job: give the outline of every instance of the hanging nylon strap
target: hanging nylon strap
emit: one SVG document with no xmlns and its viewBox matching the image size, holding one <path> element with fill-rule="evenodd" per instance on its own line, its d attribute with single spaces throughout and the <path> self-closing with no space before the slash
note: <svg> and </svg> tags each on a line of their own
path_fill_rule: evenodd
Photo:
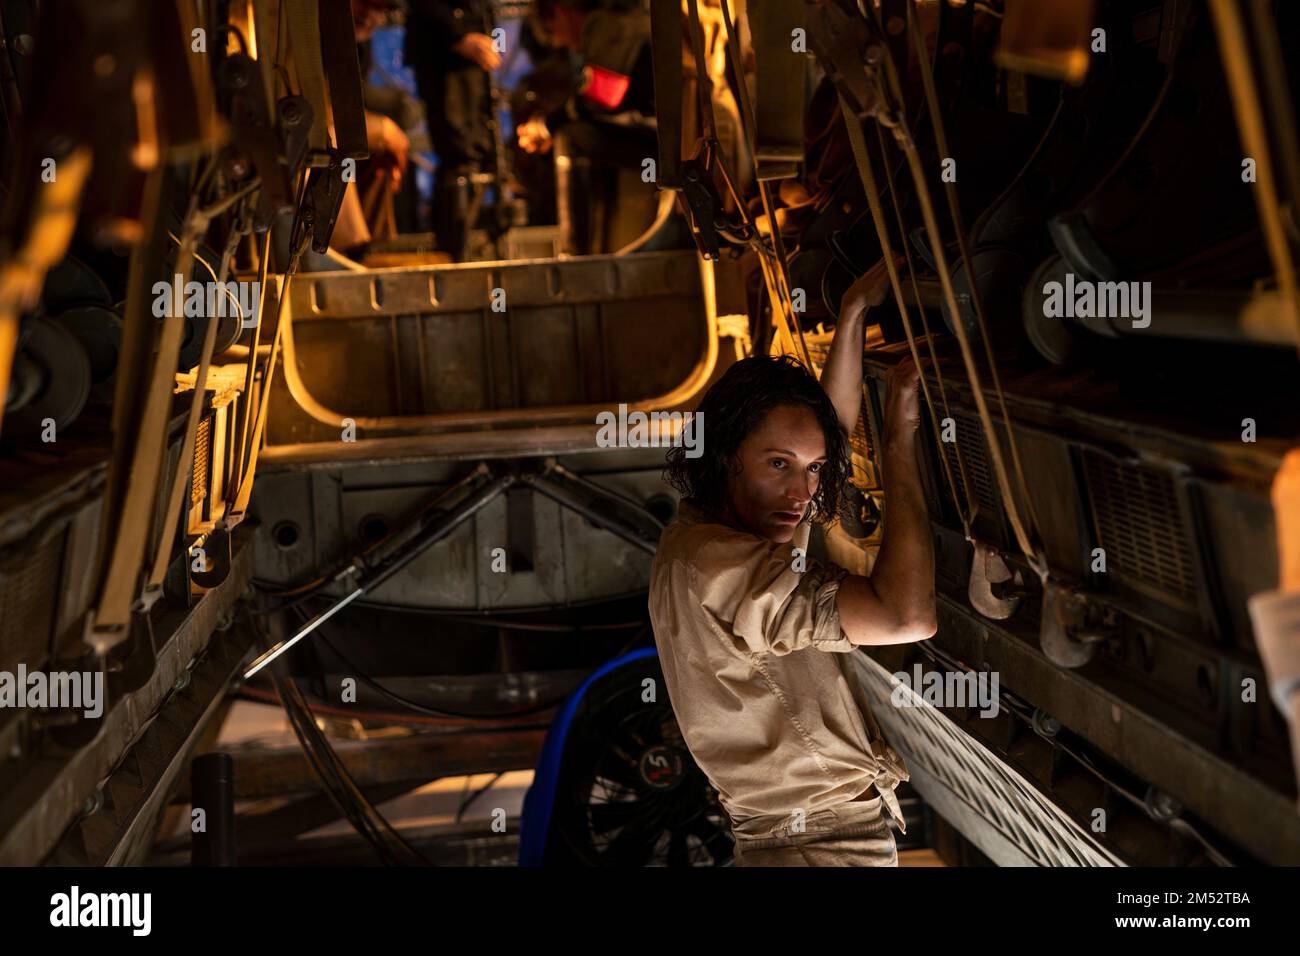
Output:
<svg viewBox="0 0 1300 956">
<path fill-rule="evenodd" d="M 741 131 L 747 146 L 746 152 L 750 162 L 772 238 L 772 249 L 768 250 L 757 227 L 753 229 L 751 244 L 757 252 L 773 309 L 779 319 L 779 329 L 786 340 L 790 352 L 794 354 L 796 346 L 804 364 L 811 369 L 812 363 L 803 333 L 794 310 L 788 275 L 787 258 L 767 183 L 759 177 L 755 120 L 743 68 L 743 61 L 727 0 L 721 0 L 722 16 L 729 57 L 737 80 L 736 87 L 740 109 Z M 693 30 L 698 33 L 697 0 L 689 0 L 693 15 Z M 739 203 L 741 210 L 745 215 L 744 203 Z"/>
<path fill-rule="evenodd" d="M 880 106 L 876 114 L 877 121 L 889 127 L 907 160 L 933 254 L 945 304 L 949 311 L 988 446 L 989 455 L 1012 530 L 1025 557 L 1042 580 L 1046 580 L 1049 568 L 1029 528 L 1035 526 L 1014 432 L 1010 426 L 976 283 L 971 282 L 971 296 L 987 351 L 990 374 L 1006 428 L 1014 466 L 1029 521 L 1023 519 L 1009 479 L 1000 441 L 988 409 L 970 341 L 957 304 L 947 259 L 920 157 L 901 111 Z M 909 29 L 917 40 L 921 70 L 931 121 L 934 127 L 941 155 L 947 154 L 929 62 L 915 18 L 909 4 Z M 895 93 L 891 99 L 880 74 L 875 75 L 881 104 L 895 102 L 900 85 L 892 62 L 887 55 L 884 59 L 889 82 Z M 963 261 L 970 262 L 959 213 L 953 212 Z M 951 207 L 956 210 L 955 187 L 948 183 L 947 197 Z"/>
<path fill-rule="evenodd" d="M 895 262 L 896 257 L 892 247 L 877 183 L 866 146 L 861 123 L 842 94 L 840 104 L 855 161 L 869 205 L 881 250 L 912 355 L 918 369 L 922 369 L 922 362 Z M 920 384 L 930 416 L 934 435 L 939 449 L 939 459 L 945 473 L 954 504 L 957 508 L 967 540 L 972 540 L 972 526 L 975 513 L 958 442 L 956 449 L 967 505 L 963 509 L 947 456 L 944 452 L 940 429 L 926 377 L 923 372 L 920 376 Z M 926 337 L 931 349 L 932 362 L 942 391 L 942 374 L 934 354 L 932 337 L 927 326 Z M 943 395 L 944 411 L 948 415 L 946 391 Z M 924 311 L 917 301 L 924 322 Z M 908 266 L 911 271 L 911 258 L 908 254 Z M 896 192 L 891 188 L 891 193 L 896 201 Z M 914 272 L 912 279 L 915 290 Z"/>
<path fill-rule="evenodd" d="M 163 317 L 156 351 L 150 357 L 148 342 L 155 332 L 150 304 L 152 281 L 148 269 L 152 260 L 148 239 L 138 245 L 131 258 L 126 309 L 129 324 L 124 337 L 123 356 L 133 356 L 126 375 L 120 373 L 113 430 L 117 436 L 135 433 L 134 447 L 123 446 L 115 458 L 109 480 L 114 502 L 120 493 L 121 505 L 106 513 L 103 527 L 107 549 L 95 605 L 87 618 L 86 641 L 101 657 L 129 637 L 129 627 L 158 493 L 161 486 L 175 370 L 185 322 L 182 314 L 175 314 L 177 297 L 172 297 L 167 316 Z M 185 220 L 176 267 L 181 290 L 188 283 L 199 238 L 197 200 L 193 200 Z M 160 166 L 150 173 L 146 186 L 142 219 L 148 236 L 153 234 L 161 222 L 161 195 L 165 169 Z M 125 419 L 132 389 L 140 393 L 140 414 L 134 421 Z M 132 373 L 146 371 L 139 381 L 132 381 Z"/>
</svg>

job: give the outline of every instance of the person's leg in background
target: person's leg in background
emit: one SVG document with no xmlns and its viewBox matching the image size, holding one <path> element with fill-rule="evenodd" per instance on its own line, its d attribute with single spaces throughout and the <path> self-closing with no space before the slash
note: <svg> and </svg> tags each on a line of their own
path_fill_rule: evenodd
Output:
<svg viewBox="0 0 1300 956">
<path fill-rule="evenodd" d="M 657 138 L 654 130 L 599 124 L 578 119 L 563 126 L 571 163 L 570 210 L 572 254 L 582 255 L 614 251 L 609 240 L 609 227 L 615 208 L 622 198 L 617 195 L 618 173 L 621 168 L 642 172 L 644 160 L 657 157 Z"/>
<path fill-rule="evenodd" d="M 472 224 L 468 220 L 471 190 L 470 177 L 484 169 L 492 153 L 491 133 L 487 126 L 488 76 L 481 68 L 471 66 L 443 71 L 431 67 L 417 71 L 417 85 L 425 102 L 430 136 L 438 162 L 433 193 L 433 228 L 437 248 L 451 255 L 454 261 L 463 261 Z"/>
</svg>

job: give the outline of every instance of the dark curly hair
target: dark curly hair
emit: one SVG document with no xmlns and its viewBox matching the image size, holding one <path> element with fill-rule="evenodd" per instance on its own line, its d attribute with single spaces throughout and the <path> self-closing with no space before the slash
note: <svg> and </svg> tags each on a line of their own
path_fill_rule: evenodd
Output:
<svg viewBox="0 0 1300 956">
<path fill-rule="evenodd" d="M 695 458 L 687 458 L 685 446 L 675 446 L 669 450 L 663 479 L 690 504 L 716 514 L 726 512 L 727 479 L 740 471 L 735 457 L 741 443 L 774 407 L 785 405 L 804 405 L 812 410 L 822 428 L 826 446 L 826 461 L 819 474 L 818 488 L 813 497 L 813 520 L 826 524 L 840 516 L 843 505 L 843 487 L 852 474 L 850 446 L 829 396 L 811 370 L 791 356 L 753 356 L 734 363 L 707 391 L 698 408 L 702 454 Z"/>
</svg>

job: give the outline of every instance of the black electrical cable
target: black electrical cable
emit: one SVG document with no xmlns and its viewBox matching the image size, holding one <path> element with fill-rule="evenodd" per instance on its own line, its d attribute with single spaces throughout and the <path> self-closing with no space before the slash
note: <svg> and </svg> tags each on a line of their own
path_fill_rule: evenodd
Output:
<svg viewBox="0 0 1300 956">
<path fill-rule="evenodd" d="M 398 863 L 403 852 L 424 863 L 429 862 L 404 840 L 362 793 L 327 739 L 316 724 L 300 691 L 292 680 L 288 678 L 288 699 L 292 701 L 291 717 L 314 749 L 318 758 L 341 789 L 343 796 L 341 802 L 352 809 L 349 819 L 362 835 L 370 834 L 373 844 L 382 849 L 381 856 L 389 863 Z"/>
<path fill-rule="evenodd" d="M 323 635 L 318 639 L 351 669 L 361 681 L 391 701 L 416 712 L 434 716 L 462 719 L 491 720 L 506 720 L 546 711 L 562 703 L 567 695 L 526 708 L 503 713 L 477 714 L 428 707 L 396 693 L 385 687 L 363 672 Z"/>
<path fill-rule="evenodd" d="M 361 837 L 369 842 L 386 865 L 398 864 L 403 851 L 415 860 L 428 865 L 433 865 L 398 833 L 360 791 L 335 751 L 317 725 L 304 698 L 292 678 L 279 678 L 272 672 L 272 680 L 283 707 L 308 761 L 326 794 Z M 267 637 L 251 614 L 247 616 L 253 630 L 268 644 Z"/>
<path fill-rule="evenodd" d="M 489 782 L 467 797 L 462 793 L 462 798 L 459 804 L 456 815 L 455 822 L 460 823 L 466 809 L 476 800 L 494 786 L 503 775 L 504 771 L 497 771 Z M 467 776 L 464 790 L 468 790 L 469 777 Z"/>
<path fill-rule="evenodd" d="M 389 726 L 411 727 L 444 726 L 446 722 L 441 718 L 428 717 L 412 713 L 359 709 L 355 706 L 339 707 L 314 699 L 307 704 L 312 714 L 328 717 L 340 717 Z M 232 692 L 229 696 L 252 703 L 278 705 L 278 699 L 275 693 L 259 687 L 246 685 Z M 535 727 L 546 727 L 545 721 L 511 724 L 512 728 Z"/>
<path fill-rule="evenodd" d="M 273 675 L 273 683 L 287 717 L 305 755 L 322 788 L 340 813 L 366 841 L 370 843 L 383 863 L 390 866 L 394 861 L 390 852 L 371 824 L 342 787 L 332 767 L 328 763 L 318 744 L 305 727 L 309 723 L 315 728 L 314 718 L 308 713 L 305 718 L 302 712 L 300 695 L 295 696 L 286 689 L 285 683 Z"/>
<path fill-rule="evenodd" d="M 357 600 L 351 603 L 350 607 L 415 614 L 452 619 L 461 619 L 466 623 L 475 623 L 498 619 L 464 613 L 469 609 L 461 607 L 430 607 L 384 602 Z M 644 597 L 647 593 L 646 589 L 641 588 L 627 592 L 555 605 L 549 610 L 563 610 L 588 607 Z M 538 612 L 535 605 L 520 607 L 492 608 L 496 614 L 526 614 Z M 528 630 L 536 627 L 525 626 L 533 622 L 511 623 L 503 621 L 499 626 Z M 571 629 L 580 630 L 606 629 L 606 626 L 588 625 L 576 625 Z M 311 598 L 317 600 L 341 600 L 339 596 L 315 594 Z M 270 615 L 290 608 L 290 604 L 265 611 Z"/>
<path fill-rule="evenodd" d="M 476 617 L 447 615 L 445 619 L 454 622 L 513 630 L 543 632 L 587 632 L 627 630 L 644 626 L 644 620 L 638 620 L 593 624 L 574 624 L 531 622 L 514 622 L 504 619 L 492 617 Z"/>
<path fill-rule="evenodd" d="M 357 833 L 370 844 L 385 865 L 391 865 L 393 861 L 389 852 L 350 799 L 338 789 L 338 781 L 334 779 L 321 754 L 302 724 L 301 718 L 280 679 L 273 674 L 272 680 L 292 729 L 307 760 L 321 787 L 344 819 L 348 821 Z"/>
<path fill-rule="evenodd" d="M 395 859 L 399 860 L 403 852 L 414 861 L 427 865 L 432 863 L 407 842 L 368 799 L 356 784 L 328 740 L 315 722 L 299 689 L 290 681 L 292 691 L 299 714 L 299 719 L 315 739 L 323 754 L 348 797 L 358 809 L 359 814 L 375 835 L 389 849 L 395 852 Z"/>
<path fill-rule="evenodd" d="M 403 605 L 358 600 L 351 603 L 350 607 L 400 613 L 426 614 L 457 623 L 510 630 L 546 632 L 583 632 L 627 630 L 643 627 L 645 622 L 641 619 L 597 624 L 560 623 L 521 621 L 512 621 L 501 617 L 468 615 L 461 613 L 465 609 L 424 608 L 419 606 Z M 611 598 L 601 598 L 588 603 L 612 603 L 617 600 L 643 595 L 645 591 L 636 591 Z M 338 600 L 334 596 L 317 594 L 309 596 L 314 600 Z M 523 608 L 520 612 L 533 612 L 535 608 Z"/>
<path fill-rule="evenodd" d="M 542 712 L 562 704 L 569 694 L 526 708 L 499 713 L 484 714 L 460 712 L 430 707 L 411 700 L 385 687 L 367 674 L 344 654 L 321 632 L 324 628 L 317 628 L 318 640 L 334 654 L 364 683 L 386 698 L 415 712 L 433 716 L 457 719 L 486 720 L 507 720 Z M 644 636 L 650 626 L 643 622 L 642 628 L 610 659 L 619 657 Z"/>
</svg>

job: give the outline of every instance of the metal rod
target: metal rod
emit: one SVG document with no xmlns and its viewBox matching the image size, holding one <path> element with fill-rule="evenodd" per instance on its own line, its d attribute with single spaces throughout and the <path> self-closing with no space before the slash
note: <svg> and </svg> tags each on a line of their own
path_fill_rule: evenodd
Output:
<svg viewBox="0 0 1300 956">
<path fill-rule="evenodd" d="M 567 487 L 539 476 L 527 476 L 522 479 L 538 492 L 588 519 L 595 524 L 650 554 L 657 552 L 657 540 L 650 540 L 641 529 L 632 527 L 593 508 L 589 504 Z M 612 497 L 608 500 L 619 500 Z"/>
<path fill-rule="evenodd" d="M 308 635 L 328 619 L 333 616 L 361 595 L 363 592 L 359 587 L 310 620 L 292 637 L 284 641 L 279 642 L 258 657 L 243 674 L 244 680 L 249 679 Z"/>
<path fill-rule="evenodd" d="M 471 517 L 515 482 L 515 475 L 506 474 L 488 483 L 451 511 L 432 522 L 377 565 L 358 581 L 355 589 L 309 621 L 292 637 L 273 646 L 257 658 L 243 674 L 246 681 L 363 594 L 376 589 L 429 547 L 449 534 L 456 527 Z"/>
</svg>

